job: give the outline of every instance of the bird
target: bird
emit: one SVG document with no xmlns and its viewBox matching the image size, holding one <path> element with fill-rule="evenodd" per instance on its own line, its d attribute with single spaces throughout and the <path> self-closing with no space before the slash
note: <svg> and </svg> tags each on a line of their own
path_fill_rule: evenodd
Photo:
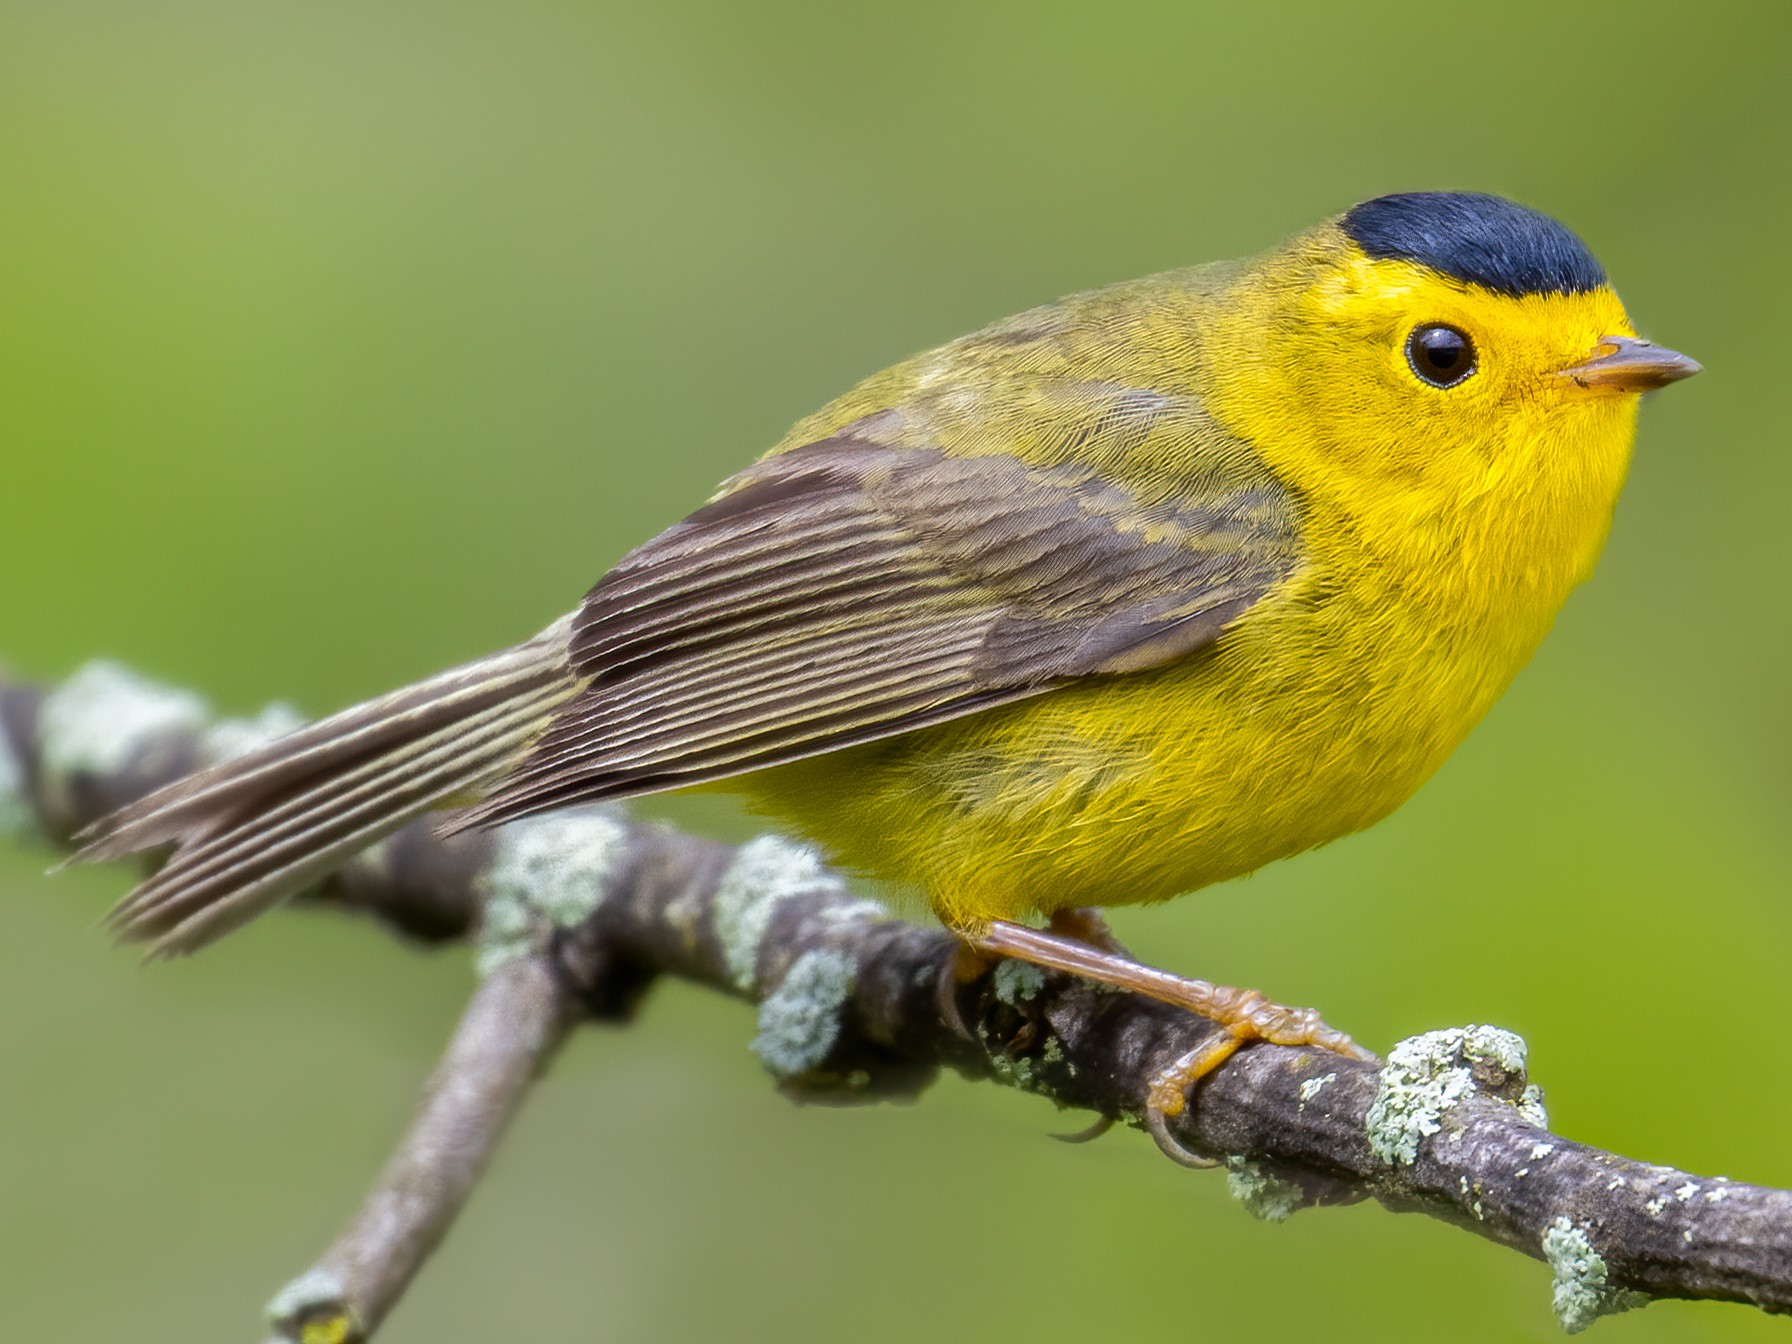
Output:
<svg viewBox="0 0 1792 1344">
<path fill-rule="evenodd" d="M 1360 830 L 1395 810 L 1440 766 L 1522 668 L 1599 555 L 1631 457 L 1639 395 L 1700 371 L 1691 358 L 1639 338 L 1600 264 L 1577 235 L 1548 215 L 1491 194 L 1434 190 L 1366 200 L 1247 260 L 1207 264 L 1076 294 L 1006 319 L 875 374 L 806 419 L 686 517 L 627 553 L 566 616 L 523 643 L 321 720 L 151 794 L 89 827 L 76 858 L 95 862 L 147 851 L 164 860 L 114 908 L 112 927 L 158 956 L 192 952 L 317 880 L 358 850 L 435 809 L 448 829 L 493 826 L 552 809 L 684 788 L 731 789 L 848 872 L 921 897 L 977 965 L 1008 956 L 1205 1012 L 1225 1030 L 1158 1077 L 1147 1110 L 1161 1143 L 1193 1084 L 1253 1039 L 1368 1054 L 1308 1011 L 1139 965 L 1118 949 L 1093 911 L 1187 894 Z"/>
</svg>

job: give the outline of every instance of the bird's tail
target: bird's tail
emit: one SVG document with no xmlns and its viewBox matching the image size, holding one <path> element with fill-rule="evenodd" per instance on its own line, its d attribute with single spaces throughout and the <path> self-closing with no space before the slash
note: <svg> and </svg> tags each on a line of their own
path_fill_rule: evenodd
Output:
<svg viewBox="0 0 1792 1344">
<path fill-rule="evenodd" d="M 168 861 L 127 895 L 108 920 L 123 939 L 150 943 L 151 956 L 177 955 L 198 949 L 322 878 L 356 852 L 421 815 L 477 791 L 505 770 L 547 726 L 558 706 L 578 689 L 566 660 L 569 620 L 561 620 L 530 641 L 321 720 L 244 755 L 182 779 L 103 819 L 83 832 L 74 861 L 98 861 L 172 847 Z"/>
</svg>

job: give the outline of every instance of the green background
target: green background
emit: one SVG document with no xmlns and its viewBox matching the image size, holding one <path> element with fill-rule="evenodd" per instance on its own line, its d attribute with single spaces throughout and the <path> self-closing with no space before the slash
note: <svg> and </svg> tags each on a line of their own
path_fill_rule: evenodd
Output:
<svg viewBox="0 0 1792 1344">
<path fill-rule="evenodd" d="M 1789 9 L 1779 6 L 1401 4 L 886 6 L 137 2 L 0 3 L 0 649 L 16 671 L 54 678 L 103 653 L 242 710 L 279 697 L 320 712 L 522 637 L 568 606 L 602 570 L 852 380 L 919 349 L 1064 291 L 1262 247 L 1355 200 L 1394 189 L 1469 187 L 1512 194 L 1570 221 L 1607 263 L 1642 330 L 1705 361 L 1708 373 L 1645 406 L 1637 465 L 1602 569 L 1513 692 L 1416 801 L 1373 832 L 1176 906 L 1123 914 L 1120 932 L 1148 959 L 1310 1003 L 1377 1047 L 1427 1028 L 1489 1020 L 1523 1032 L 1562 1133 L 1695 1171 L 1792 1186 L 1792 937 L 1791 460 L 1786 435 Z M 1068 1150 L 1044 1135 L 1082 1122 L 1026 1097 L 947 1079 L 914 1107 L 802 1111 L 780 1100 L 746 1048 L 753 1022 L 743 1007 L 667 984 L 631 1031 L 583 1031 L 533 1099 L 464 1219 L 390 1323 L 387 1340 L 1551 1339 L 1546 1268 L 1440 1225 L 1359 1206 L 1255 1224 L 1212 1176 L 1175 1170 L 1135 1133 Z M 193 962 L 144 970 L 90 928 L 126 876 L 88 870 L 45 881 L 43 851 L 0 849 L 0 1272 L 8 1334 L 29 1339 L 249 1339 L 262 1302 L 336 1232 L 394 1139 L 472 980 L 464 951 L 418 956 L 333 916 L 279 915 Z M 1786 1327 L 1739 1307 L 1667 1303 L 1595 1327 L 1605 1341 L 1784 1339 Z M 660 808 L 735 837 L 749 825 L 713 801 Z"/>
</svg>

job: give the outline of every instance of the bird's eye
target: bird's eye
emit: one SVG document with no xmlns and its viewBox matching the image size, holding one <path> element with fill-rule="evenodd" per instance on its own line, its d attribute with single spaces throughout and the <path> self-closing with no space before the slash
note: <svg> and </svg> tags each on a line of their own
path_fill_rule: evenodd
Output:
<svg viewBox="0 0 1792 1344">
<path fill-rule="evenodd" d="M 1426 324 L 1414 329 L 1406 342 L 1406 352 L 1409 363 L 1416 375 L 1424 382 L 1436 388 L 1445 389 L 1457 386 L 1475 371 L 1477 363 L 1475 348 L 1469 336 L 1458 328 L 1442 324 Z"/>
</svg>

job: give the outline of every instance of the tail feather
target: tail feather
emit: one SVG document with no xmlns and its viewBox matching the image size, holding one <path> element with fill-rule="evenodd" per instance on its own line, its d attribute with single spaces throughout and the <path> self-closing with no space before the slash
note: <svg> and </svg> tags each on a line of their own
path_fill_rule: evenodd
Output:
<svg viewBox="0 0 1792 1344">
<path fill-rule="evenodd" d="M 501 775 L 548 726 L 556 710 L 578 687 L 566 664 L 567 620 L 527 643 L 322 720 L 243 757 L 177 782 L 100 821 L 85 834 L 76 861 L 96 861 L 173 845 L 168 861 L 121 901 L 108 920 L 124 940 L 150 942 L 152 956 L 193 952 L 324 876 L 358 850 Z"/>
<path fill-rule="evenodd" d="M 524 741 L 546 723 L 532 698 L 513 710 L 496 708 L 433 733 L 417 744 L 427 750 L 403 749 L 342 776 L 331 777 L 254 817 L 252 823 L 198 836 L 116 908 L 111 924 L 132 941 L 153 937 L 160 950 L 187 950 L 220 935 L 333 868 L 342 860 L 411 819 L 460 794 L 503 767 L 515 755 L 520 734 Z"/>
</svg>

